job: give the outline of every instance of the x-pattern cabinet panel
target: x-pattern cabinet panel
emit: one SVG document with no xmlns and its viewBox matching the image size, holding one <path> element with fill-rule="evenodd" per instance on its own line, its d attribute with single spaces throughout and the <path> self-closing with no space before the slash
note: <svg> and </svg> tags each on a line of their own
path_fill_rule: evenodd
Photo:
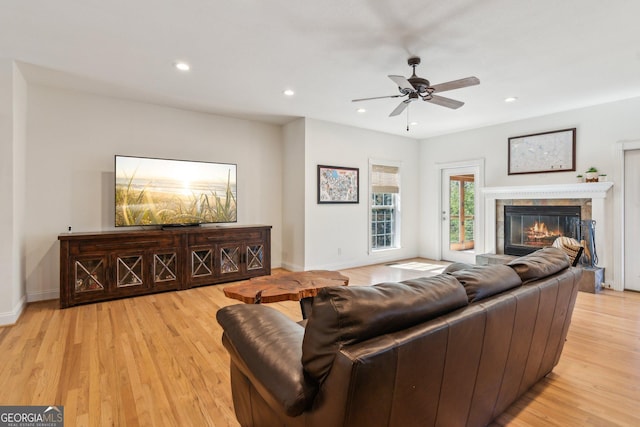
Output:
<svg viewBox="0 0 640 427">
<path fill-rule="evenodd" d="M 264 274 L 265 265 L 264 260 L 264 244 L 259 241 L 248 241 L 244 242 L 232 242 L 225 244 L 219 246 L 220 264 L 220 274 L 230 280 L 239 280 L 238 278 L 249 276 L 252 277 Z"/>
<path fill-rule="evenodd" d="M 238 230 L 225 228 L 208 230 L 189 236 L 188 249 L 190 262 L 189 267 L 189 286 L 193 286 L 247 279 L 253 277 L 270 274 L 270 227 L 255 227 Z M 230 233 L 230 229 L 236 231 Z"/>
<path fill-rule="evenodd" d="M 160 230 L 116 231 L 112 232 L 60 234 L 60 303 L 63 308 L 78 304 L 180 289 L 244 279 L 257 276 L 270 274 L 270 226 L 246 226 L 242 227 L 194 227 Z"/>
</svg>

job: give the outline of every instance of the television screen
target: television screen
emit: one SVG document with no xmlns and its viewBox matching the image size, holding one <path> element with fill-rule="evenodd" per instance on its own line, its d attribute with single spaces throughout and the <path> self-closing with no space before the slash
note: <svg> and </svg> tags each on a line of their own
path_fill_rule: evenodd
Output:
<svg viewBox="0 0 640 427">
<path fill-rule="evenodd" d="M 115 226 L 174 225 L 191 225 L 207 223 L 228 223 L 237 221 L 236 194 L 236 164 L 231 164 L 123 156 L 115 155 Z"/>
</svg>

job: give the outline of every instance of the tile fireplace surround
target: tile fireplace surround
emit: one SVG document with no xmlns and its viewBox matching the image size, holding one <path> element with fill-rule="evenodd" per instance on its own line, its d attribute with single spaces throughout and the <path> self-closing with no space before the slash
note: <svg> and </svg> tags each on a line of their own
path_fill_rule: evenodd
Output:
<svg viewBox="0 0 640 427">
<path fill-rule="evenodd" d="M 612 244 L 605 239 L 605 235 L 612 235 L 612 221 L 607 216 L 605 201 L 613 184 L 609 182 L 598 182 L 596 183 L 586 183 L 520 186 L 502 187 L 486 187 L 481 190 L 483 195 L 484 209 L 485 252 L 496 254 L 503 253 L 504 236 L 502 227 L 504 220 L 503 215 L 504 205 L 527 205 L 537 203 L 553 205 L 574 205 L 582 207 L 582 219 L 592 219 L 596 221 L 596 246 L 599 260 L 598 266 L 612 269 Z"/>
</svg>

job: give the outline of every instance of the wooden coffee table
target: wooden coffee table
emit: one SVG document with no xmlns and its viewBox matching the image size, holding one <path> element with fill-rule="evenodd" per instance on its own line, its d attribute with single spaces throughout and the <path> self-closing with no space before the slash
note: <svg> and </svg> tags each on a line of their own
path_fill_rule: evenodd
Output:
<svg viewBox="0 0 640 427">
<path fill-rule="evenodd" d="M 295 272 L 272 276 L 263 276 L 254 278 L 246 282 L 228 286 L 223 289 L 225 296 L 251 304 L 269 303 L 289 300 L 300 301 L 302 316 L 306 319 L 310 313 L 313 298 L 321 288 L 333 286 L 348 286 L 349 278 L 335 271 L 319 270 Z"/>
</svg>

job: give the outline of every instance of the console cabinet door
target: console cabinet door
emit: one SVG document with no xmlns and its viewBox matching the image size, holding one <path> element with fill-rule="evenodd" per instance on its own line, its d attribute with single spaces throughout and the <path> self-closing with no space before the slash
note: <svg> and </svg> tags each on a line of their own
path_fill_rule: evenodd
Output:
<svg viewBox="0 0 640 427">
<path fill-rule="evenodd" d="M 95 254 L 97 255 L 76 256 L 69 259 L 68 271 L 67 296 L 63 306 L 70 305 L 108 298 L 111 278 L 110 277 L 110 258 L 105 254 Z M 61 303 L 63 303 L 61 294 Z"/>
<path fill-rule="evenodd" d="M 216 255 L 215 246 L 207 245 L 190 246 L 188 252 L 189 264 L 188 273 L 190 286 L 194 286 L 214 283 L 216 282 L 215 253 Z"/>
<path fill-rule="evenodd" d="M 228 242 L 217 246 L 217 252 L 219 256 L 218 275 L 225 281 L 239 280 L 240 279 L 246 278 L 246 270 L 244 267 L 243 251 L 244 245 L 240 242 Z"/>
<path fill-rule="evenodd" d="M 181 258 L 182 254 L 178 247 L 164 250 L 160 250 L 153 252 L 150 256 L 150 262 L 152 287 L 157 290 L 171 290 L 180 288 L 182 275 L 181 268 L 183 263 Z"/>
<path fill-rule="evenodd" d="M 259 240 L 261 241 L 249 242 L 244 246 L 244 258 L 245 256 L 244 264 L 246 269 L 246 273 L 252 277 L 270 274 L 270 267 L 268 257 L 267 248 L 264 240 Z"/>
<path fill-rule="evenodd" d="M 142 251 L 131 251 L 129 252 L 122 252 L 112 255 L 112 273 L 114 277 L 110 287 L 110 292 L 114 297 L 129 296 L 148 292 L 151 287 L 151 282 L 148 272 L 149 256 Z"/>
</svg>

